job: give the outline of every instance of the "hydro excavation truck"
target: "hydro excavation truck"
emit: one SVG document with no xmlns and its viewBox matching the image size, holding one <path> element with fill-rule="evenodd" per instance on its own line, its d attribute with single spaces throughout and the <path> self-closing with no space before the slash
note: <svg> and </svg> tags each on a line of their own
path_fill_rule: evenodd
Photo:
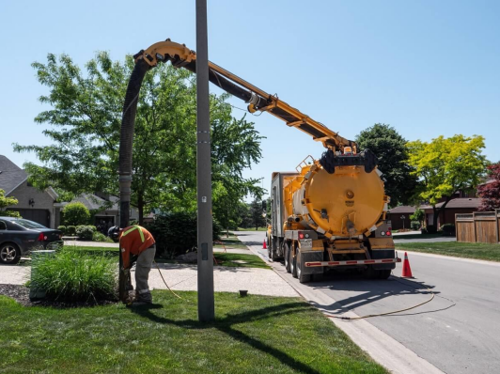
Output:
<svg viewBox="0 0 500 374">
<path fill-rule="evenodd" d="M 269 255 L 273 260 L 284 258 L 287 269 L 302 282 L 321 277 L 325 270 L 331 268 L 355 268 L 380 278 L 387 278 L 398 260 L 395 255 L 390 222 L 386 220 L 388 198 L 384 192 L 384 186 L 376 166 L 377 158 L 368 150 L 359 153 L 356 143 L 345 138 L 283 101 L 213 63 L 208 62 L 209 81 L 230 94 L 246 102 L 250 113 L 266 112 L 284 121 L 287 126 L 301 130 L 323 145 L 326 149 L 319 161 L 309 158 L 300 164 L 295 173 L 273 173 L 271 190 L 272 206 L 272 224 L 268 233 Z M 168 40 L 151 45 L 134 56 L 135 66 L 130 79 L 125 99 L 122 123 L 122 134 L 120 146 L 120 185 L 122 221 L 127 222 L 130 203 L 130 187 L 132 175 L 132 142 L 138 96 L 145 74 L 160 63 L 171 62 L 174 67 L 183 68 L 196 73 L 196 53 L 185 46 Z"/>
<path fill-rule="evenodd" d="M 389 197 L 385 195 L 381 174 L 376 168 L 374 156 L 368 151 L 357 154 L 349 147 L 344 147 L 343 153 L 338 151 L 333 155 L 327 151 L 320 160 L 315 160 L 310 156 L 299 165 L 295 172 L 276 172 L 272 174 L 271 195 L 271 222 L 267 235 L 269 257 L 273 260 L 284 258 L 286 269 L 302 283 L 321 279 L 326 269 L 357 269 L 364 272 L 370 277 L 384 279 L 388 278 L 395 267 L 395 263 L 400 261 L 395 255 L 390 222 L 385 219 Z"/>
</svg>

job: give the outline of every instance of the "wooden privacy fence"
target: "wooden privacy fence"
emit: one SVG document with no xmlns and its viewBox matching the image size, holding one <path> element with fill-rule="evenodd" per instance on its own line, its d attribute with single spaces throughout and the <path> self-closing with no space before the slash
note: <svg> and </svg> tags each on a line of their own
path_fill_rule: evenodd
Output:
<svg viewBox="0 0 500 374">
<path fill-rule="evenodd" d="M 500 210 L 494 210 L 496 211 L 484 212 L 478 212 L 463 214 L 456 214 L 455 221 L 456 236 L 458 242 L 498 243 L 500 240 L 499 236 L 500 230 Z"/>
</svg>

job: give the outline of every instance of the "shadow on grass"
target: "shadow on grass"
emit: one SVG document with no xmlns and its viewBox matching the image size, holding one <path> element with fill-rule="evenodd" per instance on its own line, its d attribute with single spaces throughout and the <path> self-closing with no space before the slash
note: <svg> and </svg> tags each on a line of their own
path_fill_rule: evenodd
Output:
<svg viewBox="0 0 500 374">
<path fill-rule="evenodd" d="M 246 344 L 266 354 L 270 354 L 283 364 L 296 371 L 311 374 L 319 374 L 319 372 L 282 351 L 258 340 L 244 333 L 231 327 L 236 324 L 259 320 L 275 316 L 281 316 L 296 313 L 303 311 L 310 310 L 309 306 L 302 303 L 295 302 L 274 306 L 252 311 L 229 315 L 222 319 L 217 319 L 211 323 L 202 323 L 196 320 L 191 319 L 178 321 L 158 316 L 151 311 L 163 308 L 162 304 L 155 304 L 129 308 L 132 312 L 149 319 L 157 323 L 174 325 L 182 328 L 191 329 L 201 329 L 214 328 L 228 335 L 239 342 Z"/>
</svg>

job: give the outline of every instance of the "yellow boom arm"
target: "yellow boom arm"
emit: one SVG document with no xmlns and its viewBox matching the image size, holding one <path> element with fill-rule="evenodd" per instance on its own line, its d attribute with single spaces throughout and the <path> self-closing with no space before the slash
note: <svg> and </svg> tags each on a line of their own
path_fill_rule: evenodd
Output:
<svg viewBox="0 0 500 374">
<path fill-rule="evenodd" d="M 345 147 L 352 147 L 352 151 L 357 152 L 356 143 L 340 136 L 319 122 L 314 120 L 305 114 L 281 100 L 277 96 L 269 94 L 232 73 L 209 61 L 209 80 L 214 84 L 229 93 L 247 102 L 249 112 L 253 113 L 257 111 L 269 113 L 286 122 L 288 126 L 296 128 L 312 136 L 314 140 L 322 143 L 325 147 L 334 151 L 343 151 Z M 151 67 L 155 67 L 158 63 L 170 61 L 176 67 L 182 67 L 196 73 L 196 53 L 183 45 L 168 40 L 156 43 L 145 50 L 142 50 L 134 56 L 136 62 L 143 60 Z"/>
</svg>

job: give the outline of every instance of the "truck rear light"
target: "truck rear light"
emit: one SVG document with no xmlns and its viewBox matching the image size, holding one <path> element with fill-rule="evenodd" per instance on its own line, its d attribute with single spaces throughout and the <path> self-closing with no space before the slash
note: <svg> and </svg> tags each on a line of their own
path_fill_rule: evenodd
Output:
<svg viewBox="0 0 500 374">
<path fill-rule="evenodd" d="M 386 234 L 387 236 L 391 236 L 391 231 L 387 231 Z"/>
<path fill-rule="evenodd" d="M 304 233 L 300 232 L 298 234 L 299 239 L 304 239 L 305 237 Z"/>
<path fill-rule="evenodd" d="M 385 232 L 383 231 L 379 234 L 381 234 L 381 236 L 385 236 Z"/>
</svg>

